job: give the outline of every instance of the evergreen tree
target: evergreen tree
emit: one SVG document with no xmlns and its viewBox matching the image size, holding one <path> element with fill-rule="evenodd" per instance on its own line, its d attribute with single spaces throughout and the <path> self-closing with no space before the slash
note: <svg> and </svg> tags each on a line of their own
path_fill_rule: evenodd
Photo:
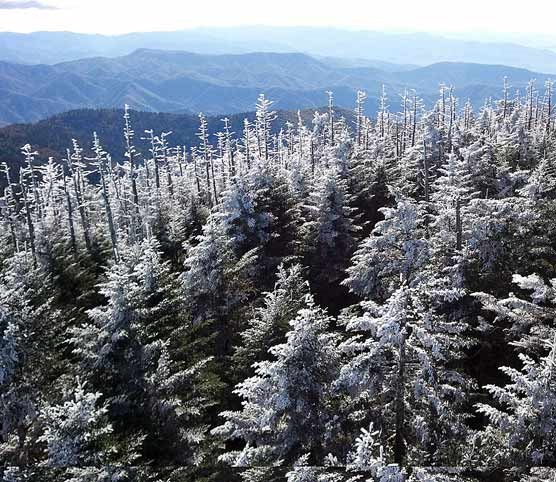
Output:
<svg viewBox="0 0 556 482">
<path fill-rule="evenodd" d="M 450 321 L 435 308 L 434 296 L 421 286 L 412 288 L 405 283 L 395 291 L 383 306 L 369 301 L 363 303 L 364 315 L 346 319 L 349 332 L 361 333 L 343 343 L 342 349 L 349 357 L 348 363 L 343 366 L 337 384 L 339 389 L 348 390 L 356 408 L 363 411 L 359 415 L 371 420 L 381 432 L 385 446 L 392 451 L 394 461 L 399 464 L 407 463 L 424 464 L 452 463 L 458 452 L 457 444 L 465 434 L 465 415 L 462 410 L 469 384 L 464 375 L 450 366 L 463 355 L 461 351 L 466 345 L 465 325 L 458 321 Z"/>
<path fill-rule="evenodd" d="M 377 224 L 371 235 L 360 244 L 352 259 L 352 264 L 347 270 L 348 276 L 345 283 L 353 292 L 362 297 L 371 297 L 379 299 L 385 299 L 400 286 L 400 279 L 407 282 L 411 286 L 416 285 L 421 279 L 424 267 L 428 260 L 428 243 L 426 237 L 425 220 L 422 207 L 411 198 L 398 198 L 396 208 L 382 208 L 385 219 Z"/>
<path fill-rule="evenodd" d="M 555 418 L 556 406 L 556 383 L 555 379 L 556 359 L 556 333 L 553 339 L 547 343 L 548 354 L 536 361 L 525 354 L 519 354 L 523 365 L 520 371 L 509 367 L 502 367 L 501 370 L 511 381 L 503 387 L 488 384 L 486 388 L 501 406 L 500 409 L 483 403 L 477 409 L 488 417 L 489 425 L 483 436 L 488 444 L 488 451 L 496 446 L 497 452 L 491 456 L 504 462 L 521 466 L 531 464 L 553 464 L 556 457 L 553 443 L 556 430 Z"/>
<path fill-rule="evenodd" d="M 52 379 L 52 371 L 59 369 L 53 346 L 56 342 L 56 334 L 53 324 L 56 314 L 51 308 L 47 294 L 49 286 L 44 274 L 39 268 L 34 268 L 32 260 L 24 253 L 18 253 L 5 261 L 0 277 L 0 439 L 0 452 L 3 460 L 16 464 L 32 463 L 35 457 L 34 433 L 37 429 L 40 394 Z"/>
<path fill-rule="evenodd" d="M 221 312 L 227 315 L 236 300 L 227 298 L 229 294 L 230 273 L 234 265 L 235 257 L 229 241 L 218 222 L 212 216 L 203 228 L 203 234 L 198 237 L 196 245 L 189 247 L 185 263 L 185 271 L 181 278 L 186 304 L 193 317 L 194 322 L 206 321 L 216 316 Z"/>
<path fill-rule="evenodd" d="M 551 280 L 551 284 L 547 285 L 537 276 L 520 277 L 516 275 L 513 280 L 521 289 L 531 292 L 531 301 L 522 300 L 514 296 L 505 300 L 499 300 L 483 294 L 478 296 L 483 300 L 485 308 L 496 311 L 498 324 L 506 319 L 510 324 L 508 328 L 510 336 L 514 339 L 513 345 L 519 350 L 520 369 L 509 367 L 500 368 L 510 382 L 502 387 L 492 384 L 485 387 L 496 401 L 497 405 L 479 404 L 477 409 L 488 417 L 489 424 L 483 435 L 487 452 L 494 462 L 523 467 L 532 464 L 550 465 L 555 463 L 556 455 L 553 442 L 556 432 L 556 331 L 553 326 L 554 308 L 556 301 L 556 280 Z"/>
<path fill-rule="evenodd" d="M 366 477 L 371 477 L 371 480 L 377 480 L 381 482 L 404 482 L 405 478 L 397 465 L 393 464 L 386 464 L 383 448 L 377 440 L 379 437 L 379 432 L 373 430 L 373 426 L 371 423 L 369 430 L 361 429 L 361 435 L 356 439 L 353 451 L 348 456 L 347 470 L 358 472 L 363 472 Z"/>
<path fill-rule="evenodd" d="M 342 279 L 355 245 L 355 235 L 357 229 L 352 220 L 353 210 L 350 206 L 350 199 L 348 194 L 346 181 L 341 178 L 339 173 L 335 168 L 330 168 L 321 173 L 307 204 L 307 220 L 303 227 L 306 238 L 304 243 L 307 247 L 306 265 L 310 266 L 311 282 L 319 291 L 329 289 Z"/>
<path fill-rule="evenodd" d="M 105 464 L 109 461 L 108 436 L 113 430 L 107 419 L 107 407 L 100 405 L 99 400 L 102 394 L 85 391 L 85 385 L 78 380 L 74 392 L 60 405 L 46 405 L 39 411 L 44 430 L 38 440 L 46 444 L 47 459 L 45 463 L 51 467 L 76 467 L 87 465 Z"/>
<path fill-rule="evenodd" d="M 236 412 L 222 412 L 227 422 L 212 432 L 228 439 L 241 439 L 246 443 L 241 451 L 230 451 L 221 456 L 221 460 L 236 466 L 265 465 L 278 464 L 282 461 L 290 462 L 307 452 L 317 465 L 322 462 L 327 452 L 326 447 L 334 443 L 334 417 L 332 412 L 330 386 L 337 373 L 338 367 L 337 337 L 328 331 L 331 319 L 308 298 L 306 302 L 308 307 L 300 310 L 296 318 L 290 321 L 290 330 L 286 336 L 286 342 L 270 349 L 274 359 L 255 363 L 255 375 L 236 386 L 236 392 L 243 400 L 243 410 Z"/>
<path fill-rule="evenodd" d="M 279 344 L 285 340 L 285 335 L 288 330 L 290 320 L 294 318 L 298 311 L 306 307 L 306 299 L 309 290 L 308 283 L 304 280 L 301 265 L 294 265 L 288 269 L 282 264 L 278 270 L 276 283 L 273 291 L 265 294 L 264 305 L 256 310 L 248 325 L 242 333 L 242 343 L 238 348 L 234 357 L 241 367 L 246 368 L 257 362 L 270 359 L 268 351 L 271 347 Z"/>
<path fill-rule="evenodd" d="M 262 95 L 252 120 L 225 119 L 218 133 L 201 114 L 197 146 L 172 145 L 170 132 L 144 131 L 150 154 L 142 160 L 128 109 L 124 109 L 121 164 L 104 149 L 95 133 L 91 150 L 72 141 L 64 159 L 45 158 L 28 143 L 22 149 L 21 169 L 4 167 L 1 172 L 0 219 L 0 469 L 3 479 L 14 481 L 226 480 L 399 481 L 543 480 L 552 475 L 532 465 L 554 465 L 554 307 L 556 303 L 555 148 L 551 81 L 542 95 L 532 83 L 513 98 L 505 81 L 501 100 L 488 100 L 475 113 L 469 101 L 460 110 L 452 88 L 441 84 L 439 100 L 427 110 L 415 94 L 403 93 L 399 113 L 390 107 L 383 88 L 376 118 L 366 117 L 364 92 L 357 95 L 355 116 L 340 112 L 328 92 L 328 107 L 305 122 L 305 113 L 272 112 L 272 102 Z"/>
</svg>

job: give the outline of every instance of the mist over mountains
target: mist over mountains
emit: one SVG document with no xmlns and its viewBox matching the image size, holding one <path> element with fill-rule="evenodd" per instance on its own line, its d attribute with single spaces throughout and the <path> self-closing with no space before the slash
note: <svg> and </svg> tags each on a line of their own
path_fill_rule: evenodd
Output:
<svg viewBox="0 0 556 482">
<path fill-rule="evenodd" d="M 419 67 L 381 63 L 381 67 L 366 65 L 364 61 L 351 61 L 328 57 L 319 59 L 305 54 L 261 52 L 256 53 L 212 55 L 178 51 L 139 49 L 127 55 L 114 58 L 102 57 L 88 58 L 51 65 L 28 65 L 0 61 L 0 124 L 31 122 L 68 110 L 84 108 L 120 108 L 126 103 L 136 110 L 155 112 L 194 113 L 201 111 L 211 115 L 233 114 L 252 110 L 257 97 L 261 92 L 274 101 L 276 109 L 289 110 L 321 107 L 326 103 L 325 91 L 333 90 L 337 106 L 345 108 L 353 108 L 357 89 L 368 93 L 367 115 L 375 114 L 383 84 L 392 106 L 399 105 L 399 95 L 407 89 L 415 89 L 427 106 L 436 100 L 440 82 L 453 86 L 461 99 L 468 99 L 477 107 L 487 98 L 499 94 L 506 76 L 513 90 L 523 90 L 531 79 L 536 79 L 539 89 L 551 75 L 508 66 L 445 62 Z"/>
<path fill-rule="evenodd" d="M 365 59 L 372 65 L 377 62 L 418 65 L 422 66 L 445 61 L 490 64 L 500 64 L 543 72 L 556 73 L 556 52 L 548 49 L 527 47 L 517 43 L 499 42 L 480 42 L 423 33 L 390 33 L 317 27 L 286 27 L 248 26 L 250 27 L 202 28 L 169 32 L 143 32 L 112 36 L 62 32 L 37 32 L 26 34 L 6 32 L 0 33 L 0 60 L 33 64 L 42 63 L 51 64 L 93 56 L 121 57 L 141 48 L 180 50 L 204 54 L 237 54 L 253 52 L 275 52 L 284 53 L 301 52 L 316 56 L 337 57 L 348 59 Z"/>
</svg>

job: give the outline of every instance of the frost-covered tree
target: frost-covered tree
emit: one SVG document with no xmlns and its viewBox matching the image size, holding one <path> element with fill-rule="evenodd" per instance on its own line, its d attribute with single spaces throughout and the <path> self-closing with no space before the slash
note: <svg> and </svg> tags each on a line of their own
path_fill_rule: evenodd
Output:
<svg viewBox="0 0 556 482">
<path fill-rule="evenodd" d="M 226 234 L 229 238 L 235 253 L 240 256 L 249 250 L 258 247 L 269 240 L 269 225 L 271 221 L 270 213 L 262 211 L 258 205 L 259 197 L 258 188 L 251 179 L 235 178 L 231 182 L 229 189 L 224 192 L 220 217 L 219 219 Z"/>
<path fill-rule="evenodd" d="M 125 253 L 119 251 L 120 260 L 107 269 L 105 281 L 99 285 L 99 292 L 106 300 L 107 304 L 95 307 L 88 312 L 89 321 L 72 329 L 70 340 L 75 354 L 79 357 L 81 368 L 87 375 L 87 381 L 92 389 L 102 390 L 103 395 L 102 402 L 107 402 L 108 416 L 114 428 L 115 436 L 126 438 L 135 443 L 135 450 L 131 450 L 125 455 L 135 458 L 144 438 L 144 427 L 135 425 L 131 428 L 129 421 L 141 416 L 146 397 L 145 374 L 142 365 L 143 346 L 139 338 L 135 321 L 137 308 L 133 303 L 131 295 L 135 289 L 132 270 L 125 257 Z"/>
<path fill-rule="evenodd" d="M 428 243 L 426 238 L 425 217 L 422 207 L 416 202 L 409 198 L 399 198 L 395 207 L 382 209 L 385 219 L 377 224 L 371 235 L 360 244 L 352 259 L 352 264 L 347 270 L 348 276 L 345 283 L 351 290 L 360 296 L 367 297 L 385 298 L 398 288 L 401 282 L 406 282 L 411 286 L 416 285 L 420 281 L 423 274 L 423 268 L 428 261 Z"/>
<path fill-rule="evenodd" d="M 459 321 L 451 321 L 437 311 L 431 294 L 421 287 L 410 288 L 405 282 L 390 297 L 383 306 L 370 301 L 362 303 L 364 314 L 346 319 L 348 331 L 358 333 L 342 344 L 342 350 L 348 357 L 348 362 L 343 366 L 337 384 L 339 390 L 347 390 L 360 414 L 352 413 L 357 417 L 369 418 L 382 433 L 384 446 L 391 450 L 394 461 L 399 464 L 409 462 L 417 464 L 451 463 L 458 451 L 457 444 L 465 434 L 465 415 L 462 410 L 469 387 L 466 377 L 451 366 L 459 359 L 466 344 L 465 333 L 466 326 Z"/>
<path fill-rule="evenodd" d="M 264 94 L 260 94 L 257 100 L 256 109 L 256 122 L 255 126 L 256 130 L 259 158 L 267 161 L 270 159 L 271 151 L 271 125 L 276 116 L 275 112 L 271 110 L 272 103 L 274 102 L 266 98 Z"/>
<path fill-rule="evenodd" d="M 136 440 L 138 455 L 148 458 L 154 453 L 159 457 L 166 456 L 181 463 L 199 463 L 203 458 L 206 427 L 203 420 L 204 410 L 214 402 L 208 397 L 209 384 L 200 380 L 210 360 L 179 345 L 189 342 L 190 333 L 183 324 L 191 322 L 181 315 L 183 307 L 178 298 L 181 294 L 179 282 L 169 271 L 168 264 L 161 260 L 157 241 L 147 238 L 134 250 L 121 251 L 121 261 L 109 268 L 105 282 L 100 285 L 100 291 L 106 298 L 108 304 L 89 311 L 90 323 L 74 329 L 71 341 L 83 367 L 88 371 L 92 386 L 104 389 L 103 398 L 107 404 L 108 415 L 114 426 L 114 436 Z M 133 432 L 128 425 L 128 420 L 135 420 Z"/>
<path fill-rule="evenodd" d="M 250 251 L 257 256 L 258 272 L 249 273 L 264 287 L 270 289 L 272 278 L 268 275 L 273 273 L 281 262 L 291 257 L 298 251 L 299 234 L 296 205 L 291 188 L 286 177 L 282 171 L 265 164 L 256 164 L 250 173 L 241 178 L 233 178 L 228 188 L 223 194 L 222 204 L 216 217 L 235 255 L 240 258 Z"/>
<path fill-rule="evenodd" d="M 340 482 L 347 479 L 344 474 L 335 470 L 329 470 L 326 466 L 320 465 L 310 465 L 309 460 L 309 454 L 305 454 L 299 458 L 285 475 L 285 480 L 288 482 Z"/>
<path fill-rule="evenodd" d="M 37 425 L 38 408 L 41 390 L 51 375 L 51 370 L 58 369 L 58 360 L 55 355 L 53 346 L 57 342 L 53 325 L 57 314 L 51 309 L 47 291 L 49 287 L 48 280 L 40 268 L 33 267 L 33 261 L 24 253 L 17 253 L 5 261 L 0 274 L 0 452 L 2 459 L 15 464 L 32 463 L 33 443 L 32 434 Z"/>
<path fill-rule="evenodd" d="M 379 432 L 374 430 L 372 422 L 368 430 L 363 428 L 359 437 L 356 439 L 353 450 L 348 455 L 347 469 L 350 471 L 362 472 L 371 480 L 376 480 L 380 482 L 405 482 L 405 476 L 397 464 L 386 464 L 384 450 L 379 441 Z"/>
<path fill-rule="evenodd" d="M 46 446 L 47 457 L 46 464 L 52 467 L 75 467 L 86 465 L 106 464 L 109 460 L 109 444 L 107 436 L 112 432 L 112 428 L 107 419 L 107 408 L 99 402 L 102 393 L 94 393 L 86 391 L 86 385 L 78 379 L 74 390 L 63 403 L 56 405 L 48 404 L 41 408 L 40 417 L 44 430 L 38 441 L 44 442 Z"/>
<path fill-rule="evenodd" d="M 488 417 L 489 425 L 483 436 L 488 445 L 487 450 L 497 448 L 493 458 L 518 465 L 526 464 L 553 464 L 556 457 L 553 443 L 556 431 L 555 415 L 556 411 L 556 333 L 554 338 L 546 343 L 548 354 L 536 360 L 522 353 L 520 359 L 523 365 L 520 371 L 509 367 L 502 367 L 501 371 L 508 377 L 509 383 L 504 386 L 488 385 L 487 389 L 499 404 L 500 408 L 485 404 L 480 404 L 477 409 Z"/>
<path fill-rule="evenodd" d="M 344 272 L 355 245 L 355 237 L 357 229 L 352 220 L 353 210 L 350 206 L 350 200 L 346 182 L 335 168 L 325 169 L 320 175 L 306 205 L 307 219 L 303 227 L 306 238 L 304 242 L 307 251 L 306 258 L 306 263 L 310 268 L 311 276 L 313 285 L 326 286 L 339 281 L 344 277 Z"/>
<path fill-rule="evenodd" d="M 189 247 L 184 264 L 185 270 L 181 276 L 181 280 L 185 303 L 193 318 L 193 323 L 198 323 L 227 316 L 247 295 L 248 286 L 246 282 L 242 287 L 242 277 L 237 275 L 238 266 L 241 262 L 235 255 L 231 242 L 222 225 L 217 219 L 211 217 L 203 228 L 203 234 L 197 237 L 196 244 Z M 250 251 L 242 259 L 248 266 L 250 261 Z"/>
<path fill-rule="evenodd" d="M 497 403 L 493 404 L 478 404 L 478 410 L 488 418 L 489 424 L 483 435 L 487 451 L 493 461 L 520 466 L 533 464 L 552 465 L 556 460 L 556 454 L 553 442 L 556 436 L 556 331 L 553 326 L 554 308 L 556 301 L 556 280 L 552 279 L 550 285 L 545 284 L 540 277 L 533 275 L 525 277 L 515 275 L 514 280 L 522 290 L 530 292 L 531 302 L 512 296 L 507 299 L 499 300 L 484 294 L 478 295 L 486 309 L 494 311 L 497 315 L 496 323 L 509 322 L 508 331 L 519 354 L 520 368 L 504 367 L 500 368 L 509 381 L 504 387 L 491 384 L 486 387 Z"/>
<path fill-rule="evenodd" d="M 206 343 L 203 332 L 192 325 L 183 304 L 181 286 L 177 276 L 172 272 L 168 261 L 163 261 L 159 243 L 152 237 L 142 241 L 133 270 L 133 280 L 130 297 L 136 309 L 134 324 L 142 346 L 141 361 L 145 379 L 145 410 L 149 420 L 144 446 L 147 453 L 182 463 L 201 463 L 208 452 L 206 436 L 207 428 L 205 418 L 207 410 L 214 404 L 214 392 L 219 389 L 218 381 L 211 371 L 211 358 L 205 355 Z"/>
<path fill-rule="evenodd" d="M 356 97 L 356 115 L 336 109 L 331 92 L 326 110 L 273 113 L 271 101 L 261 95 L 255 115 L 241 122 L 235 116 L 218 123 L 201 114 L 196 145 L 174 145 L 169 132 L 144 131 L 148 155 L 143 158 L 130 121 L 136 115 L 124 108 L 122 152 L 109 154 L 93 133 L 92 149 L 71 141 L 64 159 L 43 158 L 43 150 L 24 144 L 20 161 L 0 170 L 0 469 L 7 480 L 86 481 L 228 479 L 241 476 L 247 481 L 309 480 L 322 482 L 380 480 L 383 472 L 347 471 L 353 452 L 385 469 L 395 461 L 390 475 L 414 481 L 473 480 L 484 468 L 483 478 L 541 478 L 528 464 L 554 464 L 551 440 L 554 303 L 552 280 L 556 278 L 555 132 L 552 82 L 540 93 L 533 83 L 515 97 L 506 81 L 499 101 L 493 98 L 474 111 L 470 102 L 459 104 L 451 87 L 441 85 L 438 101 L 426 109 L 416 93 L 403 93 L 397 113 L 382 91 L 376 115 L 362 93 Z M 44 429 L 62 444 L 70 443 L 56 427 L 67 422 L 63 407 L 77 404 L 75 379 L 87 382 L 80 401 L 113 428 L 83 453 L 98 461 L 108 449 L 112 464 L 52 468 Z M 246 470 L 233 475 L 223 462 L 208 475 L 207 465 L 219 457 Z M 467 413 L 479 401 L 482 405 L 467 429 Z M 88 426 L 74 419 L 75 442 Z"/>
<path fill-rule="evenodd" d="M 273 291 L 265 294 L 264 305 L 256 309 L 255 313 L 242 333 L 242 343 L 238 348 L 234 357 L 241 366 L 245 368 L 263 360 L 272 358 L 268 351 L 271 347 L 279 344 L 284 341 L 289 327 L 289 323 L 301 309 L 306 307 L 306 299 L 309 289 L 307 281 L 303 277 L 302 267 L 297 265 L 287 268 L 282 264 L 278 270 L 276 283 Z"/>
<path fill-rule="evenodd" d="M 255 375 L 239 384 L 235 391 L 242 399 L 242 410 L 224 412 L 220 415 L 226 419 L 225 424 L 213 430 L 214 434 L 225 438 L 242 440 L 245 444 L 242 450 L 230 451 L 221 456 L 222 460 L 235 466 L 272 465 L 295 460 L 303 454 L 309 453 L 313 463 L 322 463 L 327 452 L 326 447 L 334 443 L 335 425 L 331 402 L 331 384 L 337 375 L 339 361 L 337 347 L 337 336 L 328 331 L 331 319 L 307 297 L 307 308 L 301 309 L 296 317 L 290 321 L 290 330 L 287 334 L 285 343 L 272 347 L 270 352 L 274 359 L 255 363 Z"/>
<path fill-rule="evenodd" d="M 448 256 L 455 251 L 462 251 L 464 240 L 464 230 L 471 221 L 466 218 L 466 206 L 475 195 L 471 187 L 471 175 L 465 161 L 452 152 L 448 157 L 447 162 L 439 168 L 439 176 L 433 184 L 433 193 L 431 197 L 434 207 L 434 212 L 431 225 L 432 237 L 431 247 L 433 256 L 442 258 Z M 446 265 L 450 265 L 450 261 L 440 261 Z"/>
<path fill-rule="evenodd" d="M 523 195 L 533 199 L 549 199 L 554 200 L 556 197 L 556 160 L 553 158 L 542 158 L 539 162 L 531 174 L 526 185 L 519 190 Z"/>
</svg>

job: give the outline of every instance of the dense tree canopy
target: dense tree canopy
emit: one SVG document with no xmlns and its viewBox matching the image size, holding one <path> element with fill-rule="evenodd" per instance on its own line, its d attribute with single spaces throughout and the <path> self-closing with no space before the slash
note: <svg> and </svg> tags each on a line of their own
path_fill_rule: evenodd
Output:
<svg viewBox="0 0 556 482">
<path fill-rule="evenodd" d="M 42 159 L 29 144 L 21 147 L 21 170 L 2 166 L 4 190 L 0 203 L 0 467 L 5 481 L 233 480 L 260 481 L 404 481 L 553 480 L 556 461 L 556 137 L 550 85 L 544 95 L 531 83 L 525 96 L 487 102 L 477 113 L 467 104 L 460 108 L 452 90 L 442 87 L 438 104 L 426 111 L 416 95 L 405 95 L 398 113 L 383 95 L 376 120 L 364 116 L 365 93 L 357 94 L 355 114 L 348 119 L 336 110 L 330 93 L 328 109 L 308 120 L 302 116 L 277 119 L 269 99 L 259 96 L 256 115 L 246 120 L 237 136 L 226 119 L 214 135 L 202 114 L 193 146 L 173 145 L 171 132 L 133 132 L 134 112 L 123 110 L 125 156 L 113 159 L 96 132 L 86 150 L 75 140 L 60 159 Z M 141 153 L 134 143 L 143 136 L 149 148 Z"/>
</svg>

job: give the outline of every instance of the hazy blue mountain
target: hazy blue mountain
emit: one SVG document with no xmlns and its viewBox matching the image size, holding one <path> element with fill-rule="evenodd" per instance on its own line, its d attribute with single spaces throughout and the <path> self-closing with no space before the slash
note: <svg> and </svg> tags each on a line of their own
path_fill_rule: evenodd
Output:
<svg viewBox="0 0 556 482">
<path fill-rule="evenodd" d="M 71 33 L 67 32 L 38 32 L 27 34 L 5 32 L 0 34 L 0 60 L 22 63 L 44 63 L 51 64 L 93 56 L 120 57 L 140 48 L 171 50 L 185 50 L 196 53 L 213 54 L 245 53 L 255 51 L 278 52 L 303 52 L 311 55 L 340 58 L 371 59 L 376 62 L 416 65 L 427 65 L 438 62 L 449 61 L 507 65 L 556 74 L 556 52 L 547 48 L 538 48 L 507 42 L 479 42 L 422 33 L 403 34 L 316 27 L 282 27 L 250 26 L 252 27 L 201 28 L 170 32 L 145 32 L 113 36 Z"/>
<path fill-rule="evenodd" d="M 51 64 L 88 57 L 99 56 L 122 56 L 140 48 L 146 48 L 180 50 L 187 50 L 202 53 L 243 53 L 254 50 L 246 46 L 242 48 L 231 43 L 225 44 L 222 39 L 201 32 L 197 30 L 175 32 L 157 32 L 135 33 L 114 36 L 95 34 L 87 34 L 68 32 L 35 32 L 27 34 L 8 32 L 0 32 L 0 60 L 22 63 L 42 63 Z"/>
<path fill-rule="evenodd" d="M 436 99 L 440 82 L 451 85 L 477 105 L 481 105 L 485 97 L 499 95 L 505 75 L 514 89 L 523 89 L 529 80 L 536 79 L 540 89 L 548 75 L 505 66 L 453 63 L 441 63 L 417 68 L 385 71 L 371 66 L 342 66 L 303 54 L 255 53 L 236 55 L 203 55 L 186 52 L 140 49 L 128 55 L 116 58 L 96 57 L 50 65 L 28 65 L 0 62 L 0 123 L 31 122 L 68 110 L 84 108 L 119 108 L 126 103 L 135 109 L 154 112 L 204 112 L 208 114 L 237 113 L 252 110 L 258 95 L 264 93 L 275 102 L 275 108 L 285 110 L 321 107 L 326 101 L 325 91 L 333 90 L 338 107 L 352 108 L 357 90 L 362 89 L 368 93 L 367 112 L 371 115 L 375 114 L 381 89 L 384 84 L 392 106 L 399 102 L 398 95 L 406 89 L 415 89 L 428 105 Z"/>
<path fill-rule="evenodd" d="M 345 74 L 307 56 L 299 54 L 259 54 L 208 56 L 179 52 L 140 50 L 127 56 L 115 59 L 94 58 L 53 65 L 30 66 L 0 62 L 0 91 L 3 99 L 0 105 L 0 123 L 29 122 L 72 109 L 121 107 L 126 102 L 135 109 L 158 112 L 204 112 L 209 114 L 245 112 L 253 109 L 257 97 L 262 91 L 274 100 L 278 109 L 292 109 L 321 106 L 325 103 L 324 89 L 333 87 L 340 104 L 352 105 L 355 87 L 344 82 Z M 374 89 L 378 93 L 379 82 Z"/>
<path fill-rule="evenodd" d="M 420 67 L 415 64 L 397 64 L 384 61 L 359 58 L 346 58 L 314 55 L 315 58 L 332 67 L 345 68 L 349 68 L 370 67 L 382 70 L 386 72 L 398 72 L 410 70 Z"/>
<path fill-rule="evenodd" d="M 537 87 L 542 89 L 544 80 L 554 76 L 533 72 L 526 69 L 512 68 L 500 65 L 467 64 L 454 62 L 443 62 L 395 74 L 398 80 L 412 85 L 418 89 L 428 89 L 432 83 L 436 83 L 440 80 L 447 85 L 461 86 L 474 85 L 482 85 L 500 87 L 502 79 L 506 76 L 513 86 L 518 88 L 524 86 L 531 80 L 537 80 Z"/>
</svg>

